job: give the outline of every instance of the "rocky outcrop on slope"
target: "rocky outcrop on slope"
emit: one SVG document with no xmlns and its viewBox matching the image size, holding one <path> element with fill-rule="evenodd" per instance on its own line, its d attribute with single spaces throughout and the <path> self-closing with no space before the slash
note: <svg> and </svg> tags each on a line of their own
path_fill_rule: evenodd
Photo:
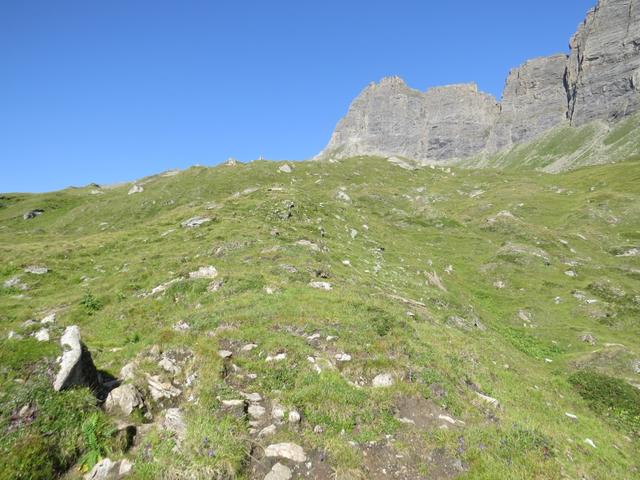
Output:
<svg viewBox="0 0 640 480">
<path fill-rule="evenodd" d="M 555 126 L 567 120 L 567 94 L 563 83 L 566 70 L 567 56 L 562 54 L 534 59 L 511 71 L 507 79 L 501 103 L 501 112 L 494 127 L 492 149 L 498 150 L 528 141 Z"/>
<path fill-rule="evenodd" d="M 561 54 L 531 60 L 510 72 L 500 104 L 490 95 L 479 92 L 474 84 L 439 87 L 422 92 L 410 88 L 398 77 L 387 78 L 376 84 L 371 84 L 354 100 L 347 114 L 339 123 L 326 148 L 316 158 L 344 158 L 360 155 L 396 156 L 409 158 L 424 164 L 450 162 L 483 154 L 489 154 L 533 140 L 554 127 L 563 124 L 577 126 L 596 120 L 615 121 L 640 111 L 640 0 L 600 0 L 596 8 L 591 11 L 570 42 L 570 55 Z"/>
<path fill-rule="evenodd" d="M 390 155 L 394 154 L 410 158 L 423 158 L 427 156 L 436 160 L 473 154 L 485 147 L 489 139 L 489 134 L 499 112 L 495 98 L 480 92 L 474 84 L 433 88 L 424 93 L 410 88 L 399 77 L 389 77 L 377 84 L 371 83 L 352 104 L 346 117 L 340 121 L 325 152 L 342 158 L 364 154 Z"/>
<path fill-rule="evenodd" d="M 571 51 L 567 71 L 567 82 L 569 98 L 569 116 L 573 125 L 578 126 L 597 119 L 612 121 L 622 118 L 640 110 L 640 0 L 600 0 L 595 8 L 588 13 L 586 18 L 570 42 Z"/>
</svg>

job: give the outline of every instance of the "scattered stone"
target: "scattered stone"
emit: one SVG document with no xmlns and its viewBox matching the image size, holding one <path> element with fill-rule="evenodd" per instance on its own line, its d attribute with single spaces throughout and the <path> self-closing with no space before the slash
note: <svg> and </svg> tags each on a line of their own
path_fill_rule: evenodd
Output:
<svg viewBox="0 0 640 480">
<path fill-rule="evenodd" d="M 342 264 L 345 266 L 351 266 L 351 264 L 350 260 L 346 260 L 346 259 L 342 261 Z"/>
<path fill-rule="evenodd" d="M 4 282 L 4 288 L 15 288 L 23 291 L 28 290 L 28 286 L 22 282 L 19 276 L 16 276 L 9 279 Z"/>
<path fill-rule="evenodd" d="M 290 468 L 280 463 L 276 463 L 267 474 L 264 478 L 264 480 L 289 480 L 293 477 Z"/>
<path fill-rule="evenodd" d="M 14 331 L 10 331 L 7 336 L 7 339 L 12 340 L 19 340 L 23 338 L 22 335 L 19 334 Z"/>
<path fill-rule="evenodd" d="M 144 190 L 144 189 L 141 185 L 135 184 L 129 189 L 128 194 L 129 195 L 130 195 L 138 193 L 142 193 Z"/>
<path fill-rule="evenodd" d="M 317 252 L 321 251 L 320 247 L 316 244 L 308 240 L 302 239 L 297 241 L 296 240 L 295 245 L 296 245 L 308 248 L 313 251 Z"/>
<path fill-rule="evenodd" d="M 28 212 L 27 212 L 23 215 L 23 219 L 26 220 L 32 219 L 37 217 L 43 214 L 45 210 L 41 209 L 35 209 Z"/>
<path fill-rule="evenodd" d="M 125 459 L 114 462 L 108 458 L 104 458 L 95 465 L 91 471 L 83 476 L 83 480 L 119 480 L 127 476 L 130 472 L 133 466 L 131 462 Z"/>
<path fill-rule="evenodd" d="M 201 267 L 196 271 L 189 273 L 189 279 L 213 279 L 217 277 L 218 273 L 217 269 L 212 266 L 204 266 L 206 267 Z"/>
<path fill-rule="evenodd" d="M 54 323 L 56 319 L 56 314 L 57 313 L 53 312 L 51 313 L 50 313 L 43 318 L 40 323 L 45 325 Z"/>
<path fill-rule="evenodd" d="M 288 422 L 291 423 L 299 423 L 301 420 L 301 416 L 299 412 L 295 410 L 293 410 L 289 412 L 288 417 Z"/>
<path fill-rule="evenodd" d="M 595 444 L 591 439 L 588 438 L 584 440 L 584 444 L 585 443 L 595 449 L 596 448 L 597 448 Z"/>
<path fill-rule="evenodd" d="M 59 360 L 60 368 L 53 384 L 54 390 L 59 391 L 74 386 L 86 386 L 96 390 L 100 385 L 97 370 L 94 364 L 90 353 L 86 347 L 81 341 L 80 331 L 78 327 L 74 325 L 66 328 L 60 340 L 60 343 L 63 349 L 63 354 Z"/>
<path fill-rule="evenodd" d="M 344 353 L 339 353 L 341 354 L 336 354 L 335 357 L 336 361 L 341 362 L 348 362 L 352 360 L 352 359 L 351 355 Z"/>
<path fill-rule="evenodd" d="M 498 400 L 489 396 L 483 394 L 479 392 L 475 392 L 478 397 L 483 401 L 487 403 L 496 408 L 497 408 L 501 405 L 500 404 Z"/>
<path fill-rule="evenodd" d="M 497 281 L 493 283 L 493 285 L 495 288 L 500 289 L 504 289 L 506 286 L 505 282 L 500 280 Z"/>
<path fill-rule="evenodd" d="M 41 329 L 34 333 L 34 338 L 40 342 L 50 341 L 50 337 L 49 332 L 47 328 L 41 328 Z"/>
<path fill-rule="evenodd" d="M 351 198 L 350 197 L 346 192 L 342 190 L 338 190 L 336 194 L 336 199 L 347 203 L 351 202 Z"/>
<path fill-rule="evenodd" d="M 277 429 L 276 430 L 276 426 L 272 424 L 264 428 L 258 433 L 258 437 L 263 437 L 275 434 Z"/>
<path fill-rule="evenodd" d="M 241 351 L 248 352 L 258 347 L 258 345 L 254 343 L 250 343 L 248 344 L 247 344 L 242 347 L 241 346 Z"/>
<path fill-rule="evenodd" d="M 246 400 L 242 399 L 235 399 L 231 400 L 222 400 L 222 408 L 229 413 L 234 416 L 238 418 L 244 418 L 247 412 L 247 404 Z"/>
<path fill-rule="evenodd" d="M 564 272 L 565 275 L 571 277 L 576 277 L 577 275 L 577 273 L 573 270 L 568 270 Z"/>
<path fill-rule="evenodd" d="M 222 280 L 214 280 L 208 285 L 207 290 L 208 292 L 212 293 L 216 292 L 220 290 L 224 283 L 224 281 Z"/>
<path fill-rule="evenodd" d="M 179 332 L 184 332 L 189 331 L 191 327 L 190 326 L 186 321 L 182 320 L 181 320 L 174 324 L 173 329 L 174 331 Z"/>
<path fill-rule="evenodd" d="M 579 338 L 581 342 L 587 343 L 591 345 L 595 345 L 597 340 L 596 339 L 592 334 L 588 333 L 588 334 L 581 335 Z"/>
<path fill-rule="evenodd" d="M 292 171 L 293 171 L 291 166 L 287 164 L 284 164 L 278 168 L 278 171 L 284 173 L 292 173 Z"/>
<path fill-rule="evenodd" d="M 187 429 L 183 414 L 181 409 L 177 408 L 168 408 L 164 413 L 164 417 L 161 424 L 162 428 L 176 435 L 178 440 L 184 440 L 186 433 Z"/>
<path fill-rule="evenodd" d="M 265 408 L 259 405 L 258 405 L 253 404 L 248 407 L 248 412 L 251 417 L 255 419 L 260 419 L 264 416 L 266 412 Z"/>
<path fill-rule="evenodd" d="M 144 405 L 143 399 L 136 387 L 130 384 L 124 384 L 110 391 L 105 402 L 105 409 L 109 412 L 119 411 L 129 416 L 136 408 L 142 408 Z"/>
<path fill-rule="evenodd" d="M 328 282 L 317 281 L 313 281 L 309 283 L 310 287 L 323 290 L 328 291 L 332 290 L 332 285 Z"/>
<path fill-rule="evenodd" d="M 181 223 L 182 228 L 195 228 L 200 226 L 203 224 L 211 221 L 211 218 L 207 217 L 197 216 L 195 216 Z"/>
<path fill-rule="evenodd" d="M 394 379 L 392 375 L 388 373 L 383 373 L 385 374 L 380 374 L 375 377 L 372 381 L 372 386 L 376 388 L 384 388 L 391 387 L 394 383 Z"/>
<path fill-rule="evenodd" d="M 318 425 L 314 426 L 313 432 L 316 434 L 322 434 L 324 431 L 323 427 L 321 425 Z"/>
<path fill-rule="evenodd" d="M 274 420 L 281 420 L 284 418 L 285 414 L 285 410 L 282 406 L 277 403 L 273 402 L 272 407 L 271 415 Z"/>
<path fill-rule="evenodd" d="M 122 367 L 119 374 L 120 379 L 125 381 L 134 379 L 136 375 L 137 364 L 134 360 Z"/>
<path fill-rule="evenodd" d="M 636 374 L 640 374 L 640 359 L 635 359 L 637 360 L 632 361 L 631 366 L 632 371 Z"/>
<path fill-rule="evenodd" d="M 28 266 L 24 269 L 25 273 L 28 273 L 36 275 L 43 275 L 49 272 L 48 267 L 31 265 L 32 266 Z"/>
<path fill-rule="evenodd" d="M 149 376 L 147 379 L 149 390 L 154 401 L 160 401 L 160 400 L 173 398 L 182 394 L 181 390 L 172 385 L 170 382 L 163 382 L 160 376 L 156 375 L 157 376 Z"/>
<path fill-rule="evenodd" d="M 233 354 L 234 353 L 228 350 L 219 350 L 218 353 L 219 357 L 223 359 L 228 359 L 232 357 Z"/>
<path fill-rule="evenodd" d="M 284 264 L 280 265 L 280 267 L 287 272 L 293 274 L 298 272 L 297 268 L 294 267 L 294 266 L 286 264 Z"/>
<path fill-rule="evenodd" d="M 575 415 L 571 413 L 566 412 L 565 415 L 566 416 L 571 419 L 573 420 L 577 420 L 578 417 Z"/>
<path fill-rule="evenodd" d="M 254 403 L 263 401 L 262 400 L 262 396 L 258 393 L 257 392 L 253 393 L 245 393 L 241 392 L 240 394 L 246 399 L 251 402 L 255 402 Z"/>
<path fill-rule="evenodd" d="M 287 358 L 287 354 L 284 352 L 280 353 L 279 353 L 274 356 L 270 356 L 270 355 L 265 358 L 266 362 L 273 362 L 282 361 L 286 359 Z"/>
<path fill-rule="evenodd" d="M 307 457 L 302 447 L 293 443 L 280 443 L 270 445 L 265 449 L 264 453 L 266 457 L 274 457 L 287 459 L 299 463 L 306 461 Z"/>
</svg>

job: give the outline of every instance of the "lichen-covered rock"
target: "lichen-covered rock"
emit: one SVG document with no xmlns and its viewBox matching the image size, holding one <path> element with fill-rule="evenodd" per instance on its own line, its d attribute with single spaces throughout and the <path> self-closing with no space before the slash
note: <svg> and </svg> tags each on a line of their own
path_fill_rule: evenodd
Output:
<svg viewBox="0 0 640 480">
<path fill-rule="evenodd" d="M 61 338 L 60 343 L 63 349 L 63 354 L 60 359 L 60 368 L 53 384 L 55 390 L 59 391 L 74 386 L 86 386 L 96 390 L 100 385 L 98 374 L 89 351 L 81 341 L 80 331 L 78 327 L 74 325 L 66 328 Z"/>
</svg>

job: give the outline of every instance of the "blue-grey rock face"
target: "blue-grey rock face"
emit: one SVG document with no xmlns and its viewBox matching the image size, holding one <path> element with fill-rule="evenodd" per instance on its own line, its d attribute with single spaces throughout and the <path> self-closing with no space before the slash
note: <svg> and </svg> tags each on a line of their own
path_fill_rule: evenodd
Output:
<svg viewBox="0 0 640 480">
<path fill-rule="evenodd" d="M 338 124 L 329 143 L 317 158 L 343 158 L 360 155 L 402 156 L 424 163 L 441 163 L 485 153 L 490 154 L 534 139 L 550 129 L 563 123 L 578 126 L 595 120 L 616 121 L 640 110 L 640 0 L 600 0 L 596 8 L 591 11 L 570 42 L 570 55 L 561 54 L 530 60 L 509 73 L 500 104 L 490 95 L 479 92 L 474 84 L 439 87 L 422 92 L 410 88 L 398 77 L 387 78 L 368 86 L 352 103 L 347 114 Z"/>
</svg>

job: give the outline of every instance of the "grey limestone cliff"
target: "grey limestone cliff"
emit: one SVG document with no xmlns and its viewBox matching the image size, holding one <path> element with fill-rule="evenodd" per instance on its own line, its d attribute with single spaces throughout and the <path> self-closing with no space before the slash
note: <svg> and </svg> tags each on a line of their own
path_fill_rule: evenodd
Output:
<svg viewBox="0 0 640 480">
<path fill-rule="evenodd" d="M 570 41 L 570 55 L 561 54 L 530 60 L 509 73 L 500 103 L 490 95 L 479 92 L 474 83 L 432 88 L 424 92 L 409 88 L 399 77 L 390 77 L 369 85 L 352 103 L 347 114 L 338 124 L 327 146 L 316 158 L 343 158 L 359 155 L 401 156 L 423 163 L 451 162 L 480 154 L 490 154 L 533 140 L 557 125 L 579 126 L 595 120 L 616 121 L 640 110 L 640 0 L 600 0 Z"/>
</svg>

